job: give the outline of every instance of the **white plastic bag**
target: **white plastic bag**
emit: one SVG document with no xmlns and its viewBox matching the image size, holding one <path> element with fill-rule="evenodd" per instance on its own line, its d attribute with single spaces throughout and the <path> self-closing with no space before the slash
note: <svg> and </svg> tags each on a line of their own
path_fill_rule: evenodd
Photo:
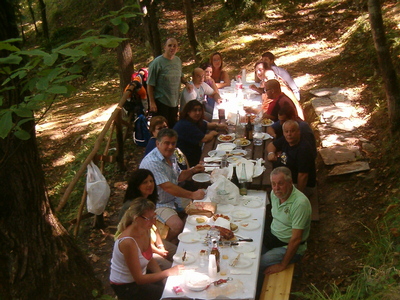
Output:
<svg viewBox="0 0 400 300">
<path fill-rule="evenodd" d="M 215 177 L 212 185 L 208 187 L 207 191 L 207 195 L 209 199 L 213 202 L 223 204 L 228 204 L 237 205 L 239 198 L 239 190 L 237 186 L 224 176 L 220 175 Z"/>
<path fill-rule="evenodd" d="M 110 194 L 110 188 L 105 178 L 98 167 L 91 161 L 87 168 L 87 179 L 86 183 L 87 195 L 87 211 L 96 215 L 99 215 L 103 213 L 107 204 Z"/>
</svg>

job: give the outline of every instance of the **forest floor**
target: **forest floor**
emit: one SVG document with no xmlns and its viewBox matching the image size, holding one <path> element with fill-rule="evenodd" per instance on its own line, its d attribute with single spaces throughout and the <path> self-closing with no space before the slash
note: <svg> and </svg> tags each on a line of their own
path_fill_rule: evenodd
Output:
<svg viewBox="0 0 400 300">
<path fill-rule="evenodd" d="M 320 289 L 329 290 L 329 285 L 333 283 L 344 289 L 352 280 L 351 276 L 362 268 L 364 252 L 363 244 L 371 238 L 369 228 L 373 229 L 375 221 L 384 208 L 384 200 L 390 192 L 391 184 L 390 179 L 385 178 L 385 165 L 377 163 L 381 158 L 379 153 L 368 153 L 371 169 L 370 173 L 327 177 L 329 169 L 318 159 L 318 188 L 320 220 L 312 223 L 311 235 L 308 244 L 308 250 L 296 273 L 291 292 L 308 291 L 311 284 Z M 252 22 L 248 35 L 255 37 L 271 36 L 265 43 L 252 43 L 245 57 L 250 61 L 245 66 L 251 71 L 253 65 L 265 51 L 280 52 L 277 63 L 288 69 L 301 88 L 302 103 L 310 124 L 316 121 L 308 103 L 312 96 L 308 91 L 317 87 L 332 87 L 338 81 L 342 87 L 353 87 L 361 82 L 350 73 L 353 65 L 352 61 L 337 60 L 343 50 L 338 39 L 353 23 L 359 13 L 339 7 L 320 9 L 314 9 L 306 7 L 289 16 L 276 15 L 258 22 Z M 96 84 L 72 97 L 55 104 L 50 116 L 43 120 L 38 127 L 39 146 L 43 154 L 44 167 L 50 192 L 65 170 L 66 165 L 73 162 L 78 149 L 85 146 L 85 136 L 101 129 L 118 99 L 118 80 L 113 80 L 103 84 Z M 81 227 L 78 242 L 92 263 L 97 276 L 104 284 L 105 294 L 113 295 L 108 282 L 109 268 L 113 242 L 113 235 L 116 230 L 118 213 L 123 201 L 125 182 L 129 177 L 130 172 L 137 167 L 143 155 L 143 149 L 134 146 L 132 140 L 128 138 L 125 157 L 127 172 L 115 172 L 109 181 L 112 191 L 109 203 L 104 214 L 106 227 L 102 230 L 93 229 L 90 221 L 85 221 Z M 379 149 L 378 129 L 385 125 L 385 118 L 378 118 L 382 123 L 374 121 L 359 129 L 356 133 L 369 139 Z M 245 54 L 232 48 L 223 50 L 226 67 L 231 73 L 244 67 L 235 59 Z M 167 25 L 170 17 L 183 23 L 184 15 L 176 11 L 172 14 L 165 13 L 163 25 L 167 32 L 170 26 L 182 26 L 175 24 Z M 359 97 L 359 104 L 372 95 L 365 92 Z M 185 51 L 181 57 L 183 61 L 190 55 Z M 170 28 L 171 32 L 176 33 L 175 28 Z"/>
</svg>

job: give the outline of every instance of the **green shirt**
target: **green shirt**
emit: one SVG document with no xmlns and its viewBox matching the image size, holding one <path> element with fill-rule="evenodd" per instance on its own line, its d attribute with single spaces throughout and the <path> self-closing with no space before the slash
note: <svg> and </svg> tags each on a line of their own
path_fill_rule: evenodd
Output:
<svg viewBox="0 0 400 300">
<path fill-rule="evenodd" d="M 171 60 L 166 58 L 162 55 L 156 58 L 150 63 L 148 71 L 149 71 L 149 76 L 147 82 L 147 84 L 154 87 L 154 98 L 164 104 L 170 107 L 177 107 L 180 94 L 180 89 L 181 79 L 183 75 L 182 72 L 182 64 L 180 58 L 176 56 Z"/>
<path fill-rule="evenodd" d="M 310 231 L 311 219 L 311 204 L 307 197 L 301 192 L 293 186 L 292 192 L 288 199 L 284 203 L 280 204 L 280 200 L 276 196 L 272 190 L 271 195 L 271 201 L 272 209 L 271 211 L 273 219 L 271 226 L 271 233 L 275 235 L 280 241 L 288 243 L 292 235 L 292 229 L 299 229 L 303 230 L 302 242 L 308 239 Z M 298 247 L 297 254 L 303 254 L 307 248 L 306 242 Z"/>
</svg>

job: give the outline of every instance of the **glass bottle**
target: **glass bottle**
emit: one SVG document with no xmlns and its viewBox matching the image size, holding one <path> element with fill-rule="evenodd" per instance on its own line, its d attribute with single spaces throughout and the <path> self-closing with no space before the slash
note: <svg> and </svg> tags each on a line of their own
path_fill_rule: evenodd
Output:
<svg viewBox="0 0 400 300">
<path fill-rule="evenodd" d="M 242 168 L 239 181 L 239 185 L 240 185 L 239 189 L 240 195 L 247 195 L 247 180 L 246 167 L 245 163 L 242 163 Z"/>
<path fill-rule="evenodd" d="M 240 188 L 239 181 L 236 171 L 236 165 L 234 165 L 233 168 L 231 182 L 235 184 L 238 188 Z"/>
<path fill-rule="evenodd" d="M 210 253 L 210 254 L 215 255 L 216 265 L 217 269 L 217 273 L 220 272 L 220 253 L 218 247 L 218 243 L 215 241 L 214 240 L 212 249 Z"/>
<path fill-rule="evenodd" d="M 253 138 L 253 127 L 251 123 L 251 115 L 249 115 L 251 114 L 247 115 L 248 119 L 248 121 L 246 125 L 246 136 L 248 140 L 252 140 Z"/>
</svg>

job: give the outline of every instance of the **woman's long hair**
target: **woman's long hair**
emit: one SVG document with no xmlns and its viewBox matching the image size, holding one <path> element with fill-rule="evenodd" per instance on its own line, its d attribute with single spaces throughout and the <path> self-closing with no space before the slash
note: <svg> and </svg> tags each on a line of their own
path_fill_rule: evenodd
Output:
<svg viewBox="0 0 400 300">
<path fill-rule="evenodd" d="M 146 212 L 150 210 L 154 211 L 155 209 L 155 204 L 151 201 L 143 197 L 138 197 L 133 200 L 130 206 L 124 215 L 119 223 L 117 228 L 118 232 L 122 233 L 127 227 L 133 223 L 136 218 L 142 215 Z"/>
<path fill-rule="evenodd" d="M 158 195 L 155 180 L 153 173 L 149 170 L 145 169 L 136 169 L 132 174 L 128 182 L 128 187 L 125 194 L 124 201 L 125 202 L 129 200 L 132 200 L 139 197 L 143 197 L 139 189 L 140 184 L 142 184 L 145 179 L 150 175 L 153 178 L 154 182 L 154 189 L 152 194 L 148 196 L 149 200 L 156 204 L 158 200 Z"/>
</svg>

